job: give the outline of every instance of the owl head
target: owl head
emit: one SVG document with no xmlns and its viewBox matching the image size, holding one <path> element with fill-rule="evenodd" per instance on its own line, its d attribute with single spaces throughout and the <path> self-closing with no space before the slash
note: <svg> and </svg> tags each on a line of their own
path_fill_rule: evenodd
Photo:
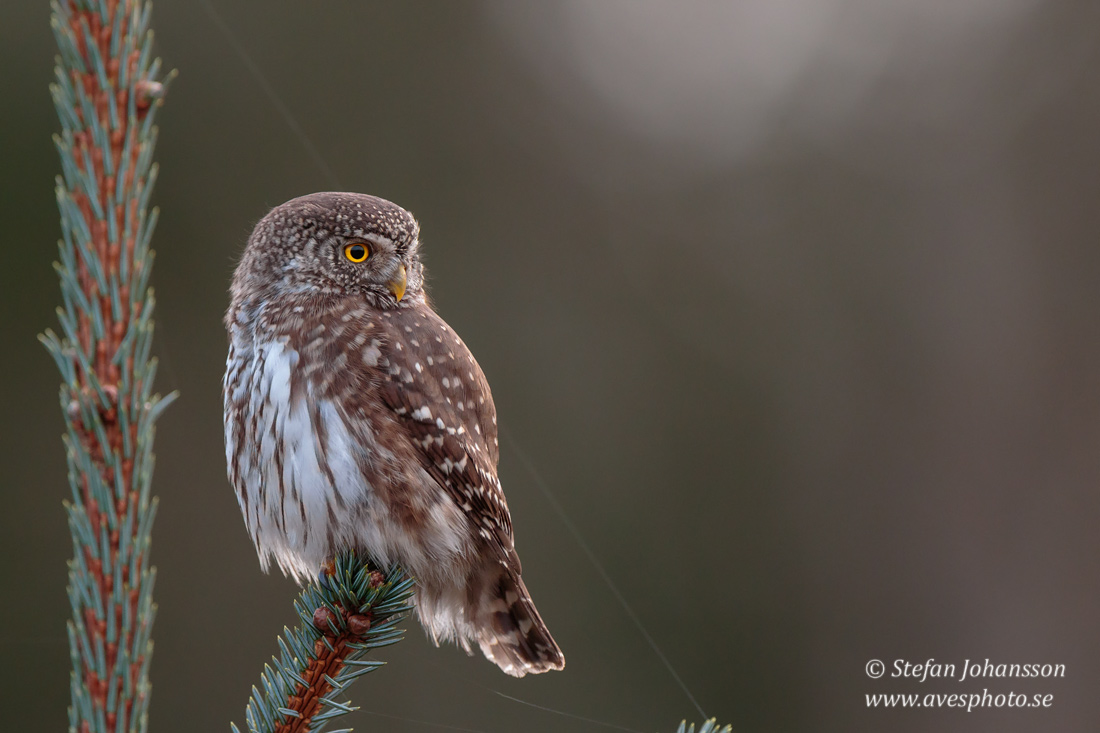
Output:
<svg viewBox="0 0 1100 733">
<path fill-rule="evenodd" d="M 232 290 L 235 301 L 299 294 L 360 294 L 380 308 L 396 308 L 423 299 L 423 269 L 419 257 L 418 224 L 409 212 L 397 205 L 378 197 L 354 193 L 322 192 L 295 198 L 273 209 L 255 227 L 234 277 Z"/>
</svg>

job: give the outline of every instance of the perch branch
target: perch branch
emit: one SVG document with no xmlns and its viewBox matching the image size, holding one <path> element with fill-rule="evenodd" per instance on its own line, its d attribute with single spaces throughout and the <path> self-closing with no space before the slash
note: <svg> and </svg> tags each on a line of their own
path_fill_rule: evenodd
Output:
<svg viewBox="0 0 1100 733">
<path fill-rule="evenodd" d="M 332 571 L 321 584 L 305 588 L 293 605 L 302 623 L 293 630 L 285 629 L 278 641 L 280 656 L 274 657 L 261 675 L 262 693 L 256 686 L 246 709 L 246 723 L 250 733 L 320 733 L 330 721 L 356 708 L 337 699 L 353 681 L 381 666 L 383 662 L 365 659 L 371 651 L 401 641 L 404 632 L 396 626 L 411 610 L 409 603 L 413 593 L 413 583 L 396 567 L 385 573 L 371 569 L 368 560 L 351 552 L 336 557 Z"/>
</svg>

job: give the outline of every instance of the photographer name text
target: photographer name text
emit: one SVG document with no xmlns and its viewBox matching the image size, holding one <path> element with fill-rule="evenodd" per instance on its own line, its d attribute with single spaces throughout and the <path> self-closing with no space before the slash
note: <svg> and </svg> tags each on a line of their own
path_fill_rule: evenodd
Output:
<svg viewBox="0 0 1100 733">
<path fill-rule="evenodd" d="M 914 663 L 904 659 L 896 659 L 890 677 L 897 679 L 915 679 L 922 683 L 930 679 L 950 679 L 961 682 L 971 679 L 1024 678 L 1065 678 L 1065 664 L 1037 663 L 994 663 L 989 658 L 981 662 L 967 659 L 961 665 L 929 659 L 923 662 Z"/>
</svg>

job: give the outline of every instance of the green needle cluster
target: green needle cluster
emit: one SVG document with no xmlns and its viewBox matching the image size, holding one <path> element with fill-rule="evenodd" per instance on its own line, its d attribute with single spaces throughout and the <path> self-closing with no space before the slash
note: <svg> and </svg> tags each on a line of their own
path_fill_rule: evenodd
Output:
<svg viewBox="0 0 1100 733">
<path fill-rule="evenodd" d="M 249 733 L 320 732 L 331 721 L 355 709 L 349 702 L 340 700 L 351 683 L 385 663 L 367 658 L 374 650 L 397 643 L 405 633 L 396 626 L 411 610 L 414 582 L 395 566 L 385 573 L 372 569 L 367 558 L 350 552 L 336 556 L 331 574 L 326 574 L 322 582 L 306 587 L 293 604 L 301 622 L 294 630 L 286 629 L 277 640 L 280 652 L 263 670 L 260 688 L 254 687 L 246 711 L 246 723 Z"/>
</svg>

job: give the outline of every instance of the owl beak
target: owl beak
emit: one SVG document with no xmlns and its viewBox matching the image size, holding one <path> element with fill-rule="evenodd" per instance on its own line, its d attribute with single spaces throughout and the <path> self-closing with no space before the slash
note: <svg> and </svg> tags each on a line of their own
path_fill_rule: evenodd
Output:
<svg viewBox="0 0 1100 733">
<path fill-rule="evenodd" d="M 407 284 L 406 270 L 404 266 L 400 264 L 395 278 L 388 283 L 391 292 L 397 301 L 401 301 L 405 293 Z"/>
</svg>

